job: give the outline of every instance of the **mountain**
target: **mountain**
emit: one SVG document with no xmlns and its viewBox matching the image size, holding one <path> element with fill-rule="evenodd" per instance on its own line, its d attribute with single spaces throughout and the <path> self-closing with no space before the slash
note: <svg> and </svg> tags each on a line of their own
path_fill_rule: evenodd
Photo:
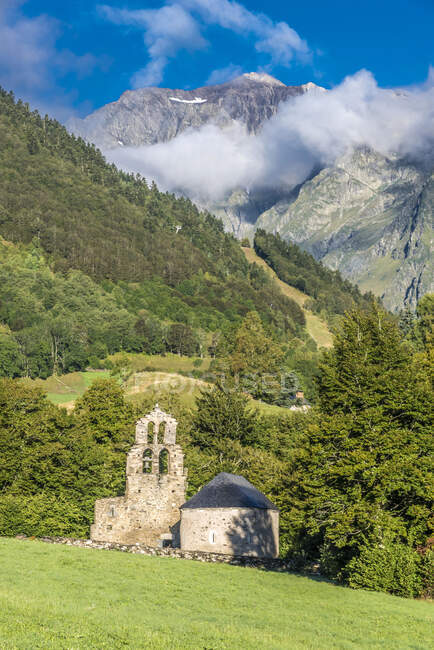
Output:
<svg viewBox="0 0 434 650">
<path fill-rule="evenodd" d="M 256 133 L 265 121 L 275 114 L 280 103 L 307 92 L 312 92 L 320 88 L 311 83 L 299 86 L 287 86 L 268 74 L 248 73 L 226 83 L 198 88 L 193 91 L 152 87 L 125 92 L 118 100 L 100 108 L 82 120 L 75 119 L 68 122 L 68 129 L 105 150 L 122 146 L 136 146 L 168 141 L 189 128 L 197 129 L 206 124 L 212 123 L 223 128 L 237 121 L 245 125 L 249 133 Z"/>
<path fill-rule="evenodd" d="M 338 270 L 364 291 L 369 290 L 382 297 L 385 306 L 394 311 L 405 305 L 414 307 L 422 295 L 433 290 L 434 266 L 432 251 L 432 233 L 434 202 L 434 177 L 431 170 L 410 161 L 391 156 L 387 157 L 365 147 L 339 157 L 333 167 L 324 169 L 313 178 L 303 184 L 296 196 L 278 201 L 274 206 L 262 213 L 256 222 L 256 227 L 279 232 L 284 238 L 297 243 L 330 268 Z"/>
<path fill-rule="evenodd" d="M 331 167 L 314 169 L 309 177 L 296 187 L 239 187 L 217 202 L 202 203 L 201 207 L 221 218 L 226 229 L 237 237 L 252 237 L 257 227 L 279 233 L 285 238 L 298 244 L 332 269 L 340 271 L 343 276 L 381 297 L 388 308 L 394 311 L 407 307 L 414 308 L 422 294 L 434 290 L 432 252 L 433 192 L 432 163 L 423 165 L 394 155 L 386 156 L 365 147 L 345 153 Z M 307 92 L 316 95 L 326 90 L 311 83 L 289 87 L 269 75 L 249 73 L 224 84 L 206 87 L 191 91 L 149 88 L 125 92 L 119 100 L 101 108 L 83 120 L 71 122 L 69 127 L 84 138 L 106 149 L 115 149 L 125 145 L 134 146 L 168 141 L 187 129 L 197 129 L 210 122 L 224 128 L 236 122 L 242 123 L 250 134 L 256 134 L 278 110 L 280 105 Z"/>
</svg>

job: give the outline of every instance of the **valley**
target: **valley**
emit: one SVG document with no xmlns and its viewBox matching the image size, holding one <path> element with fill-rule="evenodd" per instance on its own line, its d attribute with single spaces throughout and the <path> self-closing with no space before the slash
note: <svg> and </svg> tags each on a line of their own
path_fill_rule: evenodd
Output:
<svg viewBox="0 0 434 650">
<path fill-rule="evenodd" d="M 260 489 L 280 512 L 279 552 L 299 569 L 308 561 L 320 564 L 322 576 L 358 589 L 368 588 L 410 598 L 430 596 L 432 556 L 429 527 L 432 388 L 427 370 L 431 361 L 432 299 L 429 295 L 419 298 L 417 308 L 397 318 L 370 292 L 366 292 L 289 239 L 259 226 L 250 242 L 241 242 L 225 230 L 222 222 L 184 197 L 159 190 L 156 184 L 112 166 L 95 146 L 70 134 L 57 120 L 41 115 L 6 91 L 0 91 L 0 510 L 0 535 L 88 537 L 96 501 L 125 493 L 125 456 L 134 441 L 134 424 L 158 403 L 179 422 L 179 440 L 188 470 L 187 500 L 218 474 L 236 475 Z M 420 232 L 431 203 L 420 199 L 410 239 Z M 372 244 L 385 222 L 379 213 L 377 230 L 362 232 L 363 245 Z M 389 542 L 378 544 L 377 515 Z M 306 188 L 300 187 L 290 205 L 302 202 Z M 414 239 L 422 261 L 426 250 Z M 401 181 L 397 166 L 390 182 Z M 420 191 L 429 196 L 428 184 Z"/>
<path fill-rule="evenodd" d="M 390 0 L 355 3 L 264 3 L 245 0 L 108 0 L 104 3 L 3 0 L 0 11 L 0 650 L 306 650 L 354 649 L 432 650 L 434 583 L 434 234 L 434 72 L 432 57 L 433 2 L 395 4 Z"/>
</svg>

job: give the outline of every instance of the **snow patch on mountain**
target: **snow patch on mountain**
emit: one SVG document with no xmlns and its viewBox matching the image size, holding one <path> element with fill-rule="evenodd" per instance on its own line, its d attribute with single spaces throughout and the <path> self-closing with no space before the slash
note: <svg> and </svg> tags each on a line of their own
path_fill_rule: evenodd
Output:
<svg viewBox="0 0 434 650">
<path fill-rule="evenodd" d="M 190 100 L 174 97 L 169 97 L 169 101 L 176 102 L 188 104 L 202 104 L 208 101 L 207 100 L 199 97 L 196 97 L 192 100 Z"/>
<path fill-rule="evenodd" d="M 241 80 L 246 80 L 253 81 L 259 83 L 265 83 L 270 85 L 281 86 L 285 86 L 285 84 L 279 80 L 272 76 L 266 73 L 249 72 L 251 73 L 244 73 L 241 77 L 237 78 Z"/>
</svg>

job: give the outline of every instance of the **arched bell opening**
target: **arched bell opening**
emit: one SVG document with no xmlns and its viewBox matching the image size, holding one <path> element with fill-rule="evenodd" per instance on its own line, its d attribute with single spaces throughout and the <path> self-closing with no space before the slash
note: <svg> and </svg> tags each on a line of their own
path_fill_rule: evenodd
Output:
<svg viewBox="0 0 434 650">
<path fill-rule="evenodd" d="M 152 449 L 148 449 L 144 451 L 143 456 L 143 472 L 144 474 L 148 474 L 152 473 Z"/>
<path fill-rule="evenodd" d="M 152 445 L 154 436 L 155 430 L 155 424 L 153 421 L 149 421 L 151 422 L 148 422 L 147 431 L 147 443 Z"/>
<path fill-rule="evenodd" d="M 164 444 L 164 440 L 166 429 L 166 422 L 164 421 L 159 424 L 158 433 L 158 444 Z"/>
<path fill-rule="evenodd" d="M 159 474 L 167 474 L 169 471 L 169 453 L 166 448 L 160 451 L 159 458 Z"/>
</svg>

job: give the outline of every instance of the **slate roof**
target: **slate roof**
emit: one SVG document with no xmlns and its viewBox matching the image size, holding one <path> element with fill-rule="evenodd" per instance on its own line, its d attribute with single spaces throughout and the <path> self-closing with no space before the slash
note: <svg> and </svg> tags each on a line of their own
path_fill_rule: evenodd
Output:
<svg viewBox="0 0 434 650">
<path fill-rule="evenodd" d="M 254 508 L 275 510 L 279 510 L 270 500 L 243 477 L 238 475 L 222 472 L 207 484 L 194 496 L 181 506 L 181 509 L 194 508 Z"/>
</svg>

